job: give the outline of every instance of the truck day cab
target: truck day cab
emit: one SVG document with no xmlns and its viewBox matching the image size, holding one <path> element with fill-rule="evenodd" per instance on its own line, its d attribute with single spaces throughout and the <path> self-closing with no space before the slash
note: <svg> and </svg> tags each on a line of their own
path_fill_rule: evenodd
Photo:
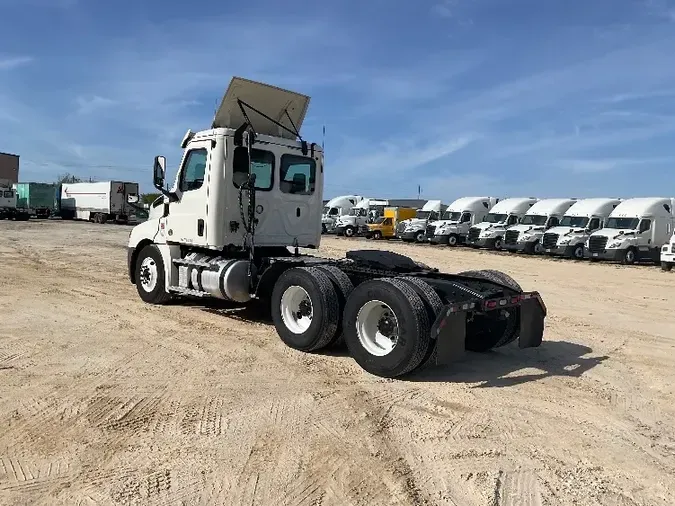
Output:
<svg viewBox="0 0 675 506">
<path fill-rule="evenodd" d="M 520 220 L 518 224 L 508 228 L 504 235 L 504 249 L 511 252 L 523 252 L 531 254 L 542 254 L 542 246 L 540 241 L 545 231 L 558 225 L 565 212 L 576 203 L 576 199 L 542 199 L 533 205 Z"/>
<path fill-rule="evenodd" d="M 509 227 L 517 224 L 522 216 L 539 200 L 535 198 L 508 198 L 496 203 L 482 222 L 470 228 L 466 243 L 470 246 L 476 248 L 485 248 L 499 250 L 503 249 L 504 242 L 503 242 L 507 227 Z"/>
<path fill-rule="evenodd" d="M 671 271 L 675 265 L 675 231 L 670 239 L 670 241 L 662 246 L 660 258 L 662 270 L 667 271 Z"/>
<path fill-rule="evenodd" d="M 500 199 L 493 197 L 465 197 L 456 200 L 450 204 L 440 220 L 430 223 L 427 227 L 426 235 L 430 242 L 437 244 L 445 244 L 450 246 L 454 246 L 465 242 L 470 228 L 482 222 L 487 216 L 489 212 Z"/>
<path fill-rule="evenodd" d="M 365 198 L 351 208 L 348 214 L 340 216 L 336 222 L 335 230 L 337 235 L 351 237 L 366 231 L 368 223 L 372 220 L 373 211 L 380 216 L 384 213 L 384 207 L 388 205 L 389 201 L 369 198 Z"/>
<path fill-rule="evenodd" d="M 630 265 L 640 261 L 647 261 L 658 264 L 660 260 L 661 246 L 666 243 L 673 232 L 673 224 L 674 218 L 673 211 L 674 199 L 668 198 L 633 198 L 621 202 L 611 213 L 602 229 L 591 234 L 587 243 L 587 254 L 592 261 L 603 260 L 617 261 Z"/>
<path fill-rule="evenodd" d="M 426 229 L 429 222 L 437 221 L 441 216 L 446 206 L 444 206 L 440 200 L 428 200 L 421 209 L 418 210 L 415 217 L 401 222 L 397 228 L 397 237 L 403 241 L 408 242 L 416 242 L 421 243 L 426 241 Z"/>
<path fill-rule="evenodd" d="M 268 305 L 277 334 L 288 347 L 307 352 L 321 350 L 342 337 L 352 357 L 366 372 L 385 377 L 394 377 L 409 373 L 424 364 L 445 363 L 460 358 L 466 350 L 486 351 L 517 341 L 520 348 L 539 346 L 542 342 L 546 308 L 538 292 L 526 292 L 507 274 L 490 270 L 443 273 L 395 253 L 376 250 L 349 251 L 343 259 L 330 259 L 299 252 L 300 248 L 312 250 L 320 246 L 324 163 L 323 151 L 316 144 L 305 141 L 299 133 L 309 102 L 309 97 L 253 81 L 233 78 L 209 129 L 195 133 L 189 130 L 180 145 L 184 151 L 171 191 L 164 188 L 166 161 L 157 155 L 153 169 L 155 187 L 164 195 L 163 204 L 151 213 L 149 219 L 131 229 L 128 244 L 128 274 L 143 302 L 163 305 L 173 298 L 206 297 L 246 304 L 256 299 Z"/>
<path fill-rule="evenodd" d="M 545 254 L 566 257 L 581 260 L 585 258 L 585 245 L 590 235 L 603 227 L 605 221 L 613 210 L 621 203 L 621 199 L 605 198 L 592 198 L 581 200 L 575 203 L 565 214 L 557 227 L 553 227 L 546 231 L 540 241 Z"/>
<path fill-rule="evenodd" d="M 337 221 L 341 216 L 345 215 L 356 205 L 363 200 L 363 196 L 349 195 L 344 196 L 338 196 L 328 201 L 324 207 L 322 217 L 322 233 L 331 233 L 335 231 Z"/>
</svg>

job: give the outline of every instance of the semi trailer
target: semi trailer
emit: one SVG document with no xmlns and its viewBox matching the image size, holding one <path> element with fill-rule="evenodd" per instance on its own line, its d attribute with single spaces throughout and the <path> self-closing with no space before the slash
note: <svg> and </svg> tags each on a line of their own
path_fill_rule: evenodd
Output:
<svg viewBox="0 0 675 506">
<path fill-rule="evenodd" d="M 28 210 L 29 214 L 38 218 L 48 218 L 52 215 L 54 208 L 54 193 L 56 185 L 52 183 L 32 182 L 16 183 L 17 199 L 17 205 Z"/>
<path fill-rule="evenodd" d="M 671 271 L 675 265 L 675 231 L 671 236 L 669 242 L 663 245 L 661 249 L 660 259 L 662 271 Z"/>
<path fill-rule="evenodd" d="M 57 211 L 61 218 L 67 220 L 79 220 L 92 221 L 96 223 L 104 223 L 111 221 L 126 223 L 133 214 L 140 208 L 137 204 L 139 200 L 139 184 L 134 182 L 114 181 L 97 182 L 64 183 L 57 186 L 56 193 L 56 205 Z"/>
<path fill-rule="evenodd" d="M 181 144 L 183 155 L 171 190 L 165 189 L 166 159 L 162 156 L 154 157 L 153 183 L 164 199 L 147 221 L 129 231 L 127 274 L 143 302 L 162 305 L 175 298 L 212 298 L 244 304 L 258 300 L 268 306 L 278 337 L 290 348 L 313 353 L 342 340 L 355 361 L 367 372 L 384 377 L 399 377 L 427 364 L 444 363 L 459 359 L 467 351 L 485 352 L 517 341 L 521 349 L 541 345 L 547 308 L 538 292 L 524 291 L 516 281 L 502 272 L 486 270 L 444 273 L 392 252 L 373 250 L 348 251 L 344 258 L 324 258 L 313 253 L 320 246 L 324 163 L 323 148 L 302 138 L 300 131 L 310 98 L 304 95 L 237 77 L 232 79 L 209 128 L 198 132 L 188 130 Z"/>
</svg>

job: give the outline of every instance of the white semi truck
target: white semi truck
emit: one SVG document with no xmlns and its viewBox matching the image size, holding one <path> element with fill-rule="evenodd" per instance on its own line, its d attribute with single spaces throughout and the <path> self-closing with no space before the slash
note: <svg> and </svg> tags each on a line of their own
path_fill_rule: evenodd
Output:
<svg viewBox="0 0 675 506">
<path fill-rule="evenodd" d="M 75 219 L 103 223 L 109 221 L 128 222 L 130 216 L 135 214 L 139 197 L 139 187 L 138 183 L 119 181 L 105 181 L 99 182 L 64 183 L 57 187 L 57 211 L 61 218 L 67 220 Z"/>
<path fill-rule="evenodd" d="M 447 206 L 444 205 L 441 200 L 430 200 L 425 203 L 423 207 L 417 211 L 416 217 L 400 222 L 397 228 L 397 237 L 403 241 L 408 242 L 415 242 L 422 243 L 426 241 L 426 233 L 427 225 L 431 222 L 436 221 L 441 217 Z"/>
<path fill-rule="evenodd" d="M 29 210 L 18 206 L 17 192 L 14 184 L 9 180 L 4 180 L 0 180 L 0 220 L 5 219 L 11 219 L 17 221 L 25 221 L 29 220 L 30 216 Z"/>
<path fill-rule="evenodd" d="M 511 252 L 522 252 L 530 254 L 539 254 L 543 253 L 541 238 L 547 229 L 558 226 L 565 212 L 576 203 L 577 199 L 542 199 L 533 205 L 520 220 L 518 224 L 508 227 L 504 235 L 504 249 Z"/>
<path fill-rule="evenodd" d="M 675 232 L 671 236 L 669 242 L 663 245 L 661 249 L 661 253 L 660 257 L 661 265 L 662 270 L 667 271 L 671 271 L 675 265 Z"/>
<path fill-rule="evenodd" d="M 592 233 L 602 228 L 605 221 L 616 207 L 621 203 L 621 199 L 615 198 L 591 198 L 578 201 L 566 212 L 557 227 L 553 227 L 546 231 L 540 241 L 545 254 L 570 258 L 581 260 L 585 258 L 585 244 Z"/>
<path fill-rule="evenodd" d="M 482 222 L 499 199 L 494 197 L 463 197 L 452 202 L 448 207 L 440 220 L 431 223 L 427 226 L 426 235 L 429 241 L 435 244 L 445 244 L 451 246 L 465 243 L 470 228 Z"/>
<path fill-rule="evenodd" d="M 245 304 L 257 299 L 268 304 L 278 336 L 291 348 L 314 353 L 342 338 L 354 359 L 366 371 L 379 376 L 394 377 L 409 373 L 425 363 L 446 363 L 462 356 L 465 350 L 486 351 L 518 340 L 520 348 L 539 346 L 543 336 L 546 308 L 538 292 L 525 292 L 514 279 L 498 271 L 484 270 L 446 274 L 392 252 L 373 250 L 349 251 L 344 259 L 324 258 L 301 252 L 299 248 L 313 250 L 320 246 L 324 163 L 322 148 L 301 138 L 299 132 L 310 100 L 307 96 L 240 78 L 233 78 L 210 127 L 195 134 L 189 129 L 180 146 L 185 150 L 172 189 L 165 189 L 165 157 L 156 156 L 153 170 L 155 187 L 165 196 L 160 213 L 153 212 L 148 220 L 132 228 L 128 243 L 128 274 L 143 302 L 162 305 L 173 298 L 207 297 Z"/>
<path fill-rule="evenodd" d="M 476 248 L 484 248 L 498 250 L 502 250 L 504 245 L 504 238 L 507 228 L 517 224 L 521 217 L 539 200 L 533 197 L 526 198 L 507 198 L 495 204 L 486 217 L 484 221 L 470 228 L 466 242 L 470 246 Z"/>
<path fill-rule="evenodd" d="M 323 209 L 322 220 L 322 233 L 331 233 L 335 231 L 337 220 L 342 216 L 348 214 L 353 207 L 363 200 L 362 196 L 353 195 L 337 196 L 327 202 Z"/>
<path fill-rule="evenodd" d="M 337 235 L 349 237 L 360 234 L 367 230 L 367 224 L 373 221 L 376 216 L 382 216 L 384 212 L 384 208 L 388 206 L 388 200 L 384 200 L 371 198 L 364 198 L 349 210 L 348 214 L 343 214 L 336 222 L 335 227 L 335 231 Z"/>
<path fill-rule="evenodd" d="M 589 237 L 586 248 L 591 261 L 605 260 L 616 261 L 629 265 L 642 261 L 659 264 L 662 245 L 667 243 L 673 231 L 673 223 L 674 219 L 673 208 L 675 201 L 671 198 L 633 198 L 621 202 L 611 213 L 602 229 L 592 233 Z"/>
</svg>

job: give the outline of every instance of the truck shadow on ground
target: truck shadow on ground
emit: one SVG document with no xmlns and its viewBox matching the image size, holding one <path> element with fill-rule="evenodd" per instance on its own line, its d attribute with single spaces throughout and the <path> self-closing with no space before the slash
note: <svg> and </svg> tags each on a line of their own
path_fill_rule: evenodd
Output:
<svg viewBox="0 0 675 506">
<path fill-rule="evenodd" d="M 562 341 L 548 341 L 544 340 L 539 348 L 519 349 L 516 343 L 487 353 L 477 353 L 467 352 L 464 357 L 456 362 L 445 365 L 432 365 L 418 369 L 405 376 L 397 379 L 409 382 L 428 382 L 475 383 L 472 388 L 493 388 L 510 387 L 555 376 L 577 378 L 610 357 L 606 356 L 589 356 L 594 352 L 590 347 L 579 344 Z M 208 313 L 228 317 L 244 323 L 273 325 L 268 306 L 261 302 L 241 305 L 213 299 L 181 301 L 181 305 L 189 305 Z M 337 357 L 350 357 L 349 352 L 344 344 L 339 342 L 315 353 L 319 355 Z"/>
<path fill-rule="evenodd" d="M 510 387 L 555 376 L 577 378 L 594 367 L 606 360 L 609 356 L 585 356 L 594 353 L 591 348 L 583 345 L 562 341 L 544 341 L 539 348 L 519 349 L 517 344 L 485 353 L 467 353 L 462 360 L 446 365 L 433 365 L 412 373 L 404 379 L 410 382 L 436 382 L 477 383 L 472 388 Z"/>
</svg>

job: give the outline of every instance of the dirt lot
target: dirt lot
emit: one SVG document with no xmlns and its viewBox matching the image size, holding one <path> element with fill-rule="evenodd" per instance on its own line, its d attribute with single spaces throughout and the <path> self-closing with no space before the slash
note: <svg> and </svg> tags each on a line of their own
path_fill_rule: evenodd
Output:
<svg viewBox="0 0 675 506">
<path fill-rule="evenodd" d="M 126 278 L 125 248 L 129 227 L 57 222 L 2 223 L 0 227 L 0 504 L 98 504 L 351 505 L 644 505 L 675 505 L 675 319 L 673 289 L 675 277 L 652 267 L 622 267 L 452 249 L 326 238 L 322 254 L 341 255 L 350 247 L 388 247 L 450 272 L 472 268 L 498 268 L 514 276 L 525 289 L 541 290 L 550 311 L 543 346 L 533 350 L 504 349 L 400 382 L 370 377 L 342 352 L 311 356 L 286 348 L 258 312 L 191 305 L 156 307 L 143 304 Z"/>
</svg>

